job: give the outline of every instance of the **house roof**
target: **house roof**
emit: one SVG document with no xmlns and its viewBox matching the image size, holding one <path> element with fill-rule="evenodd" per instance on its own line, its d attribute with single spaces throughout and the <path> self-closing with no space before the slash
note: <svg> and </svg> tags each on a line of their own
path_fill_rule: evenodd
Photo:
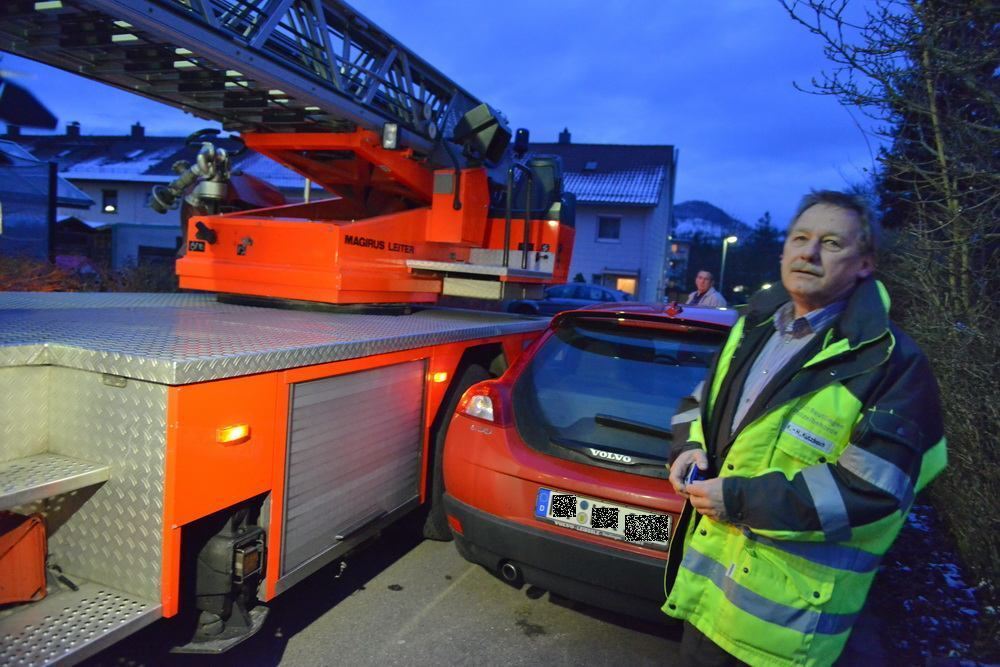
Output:
<svg viewBox="0 0 1000 667">
<path fill-rule="evenodd" d="M 28 149 L 43 161 L 56 161 L 62 176 L 74 180 L 89 180 L 167 183 L 177 177 L 171 166 L 180 159 L 192 163 L 197 155 L 197 147 L 187 146 L 185 137 L 70 135 L 38 135 L 21 134 L 7 137 Z M 230 151 L 232 171 L 242 171 L 267 181 L 278 187 L 299 188 L 304 184 L 304 177 L 249 149 L 239 155 L 232 155 L 241 147 L 237 142 L 224 138 L 212 139 L 213 143 Z"/>
<path fill-rule="evenodd" d="M 663 145 L 579 144 L 567 143 L 531 143 L 530 152 L 536 155 L 558 155 L 562 160 L 564 172 L 564 188 L 576 195 L 578 203 L 589 204 L 607 204 L 633 206 L 658 206 L 665 186 L 673 176 L 676 154 L 673 146 Z"/>
<path fill-rule="evenodd" d="M 673 177 L 676 155 L 674 147 L 666 145 L 580 144 L 566 143 L 531 143 L 530 152 L 536 155 L 558 155 L 563 161 L 565 190 L 575 194 L 579 203 L 650 207 L 658 205 L 665 186 Z M 54 161 L 59 164 L 60 175 L 68 179 L 166 183 L 176 177 L 171 166 L 178 160 L 193 161 L 197 148 L 185 145 L 185 138 L 145 136 L 141 133 L 121 136 L 78 135 L 61 134 L 8 136 L 43 161 Z M 301 188 L 304 180 L 301 175 L 249 149 L 232 159 L 233 170 L 253 175 L 281 188 Z M 212 141 L 233 153 L 240 147 L 237 142 L 225 138 Z"/>
<path fill-rule="evenodd" d="M 78 216 L 68 216 L 58 221 L 58 224 L 66 228 L 87 229 L 95 231 L 107 230 L 113 228 L 136 228 L 149 230 L 164 229 L 177 230 L 177 223 L 163 224 L 133 223 L 121 220 L 111 221 L 97 221 L 85 219 Z"/>
<path fill-rule="evenodd" d="M 49 179 L 48 168 L 44 161 L 38 159 L 21 146 L 13 142 L 0 140 L 0 171 L 3 181 L 0 187 L 5 193 L 32 197 L 47 198 L 49 190 L 48 179 Z M 57 206 L 69 208 L 87 208 L 94 203 L 91 198 L 63 177 L 59 175 L 56 180 Z"/>
<path fill-rule="evenodd" d="M 667 170 L 664 166 L 655 167 L 651 166 L 606 173 L 570 172 L 564 174 L 564 189 L 575 194 L 579 203 L 599 203 L 653 206 L 658 205 Z"/>
</svg>

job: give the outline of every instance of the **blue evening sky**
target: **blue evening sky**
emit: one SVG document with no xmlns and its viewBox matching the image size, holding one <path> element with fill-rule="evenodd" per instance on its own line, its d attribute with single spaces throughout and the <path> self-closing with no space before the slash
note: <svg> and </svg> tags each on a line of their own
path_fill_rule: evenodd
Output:
<svg viewBox="0 0 1000 667">
<path fill-rule="evenodd" d="M 829 68 L 818 39 L 793 22 L 775 0 L 719 0 L 704 2 L 652 0 L 508 0 L 502 3 L 479 0 L 353 0 L 355 8 L 467 90 L 505 113 L 513 127 L 528 127 L 534 141 L 554 141 L 565 126 L 576 143 L 672 144 L 680 149 L 676 200 L 705 199 L 751 224 L 767 209 L 780 227 L 786 223 L 799 197 L 811 188 L 842 188 L 864 179 L 871 168 L 875 139 L 866 138 L 855 121 L 865 121 L 856 111 L 849 113 L 833 99 L 799 92 L 793 87 Z M 60 132 L 66 123 L 79 120 L 84 134 L 126 134 L 131 123 L 141 121 L 149 134 L 186 134 L 207 124 L 203 121 L 158 103 L 4 53 L 0 69 L 12 71 L 60 118 Z"/>
</svg>

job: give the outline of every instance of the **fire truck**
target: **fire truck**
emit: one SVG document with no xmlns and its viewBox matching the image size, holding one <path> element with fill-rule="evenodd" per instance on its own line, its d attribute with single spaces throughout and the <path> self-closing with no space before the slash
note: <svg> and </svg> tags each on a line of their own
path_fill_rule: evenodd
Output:
<svg viewBox="0 0 1000 667">
<path fill-rule="evenodd" d="M 543 329 L 544 321 L 482 309 L 444 307 L 441 300 L 530 298 L 548 284 L 566 280 L 573 239 L 574 200 L 563 191 L 559 160 L 527 154 L 527 132 L 512 133 L 502 114 L 468 93 L 345 3 L 335 0 L 5 0 L 0 9 L 0 48 L 160 101 L 220 124 L 251 148 L 304 176 L 331 196 L 251 210 L 231 204 L 229 155 L 208 139 L 173 184 L 155 190 L 152 204 L 166 210 L 185 201 L 184 255 L 175 262 L 182 292 L 170 294 L 0 293 L 0 542 L 16 562 L 0 563 L 0 665 L 78 662 L 161 617 L 190 630 L 177 650 L 219 654 L 261 628 L 269 600 L 328 564 L 343 561 L 404 513 L 426 511 L 425 535 L 443 540 L 449 534 L 441 508 L 441 450 L 447 418 L 464 389 L 513 361 Z"/>
</svg>

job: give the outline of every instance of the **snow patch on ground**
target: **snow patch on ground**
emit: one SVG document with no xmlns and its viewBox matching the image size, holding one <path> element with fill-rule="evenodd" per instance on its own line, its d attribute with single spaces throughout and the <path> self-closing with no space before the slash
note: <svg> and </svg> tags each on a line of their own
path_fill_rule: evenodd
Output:
<svg viewBox="0 0 1000 667">
<path fill-rule="evenodd" d="M 978 665 L 970 651 L 982 616 L 996 613 L 992 608 L 979 606 L 976 600 L 976 586 L 969 586 L 962 572 L 954 546 L 930 505 L 915 505 L 907 519 L 898 539 L 886 556 L 868 599 L 882 626 L 882 640 L 895 664 Z"/>
</svg>

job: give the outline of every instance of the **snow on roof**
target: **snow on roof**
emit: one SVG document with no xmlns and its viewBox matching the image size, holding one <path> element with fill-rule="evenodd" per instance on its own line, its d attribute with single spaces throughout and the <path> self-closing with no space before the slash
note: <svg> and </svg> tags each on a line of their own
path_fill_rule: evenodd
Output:
<svg viewBox="0 0 1000 667">
<path fill-rule="evenodd" d="M 133 222 L 124 220 L 102 221 L 88 220 L 74 215 L 63 218 L 59 220 L 59 224 L 66 224 L 75 221 L 92 229 L 97 230 L 112 228 L 116 227 L 123 228 L 164 229 L 177 229 L 177 223 L 166 224 L 139 222 Z"/>
<path fill-rule="evenodd" d="M 564 189 L 576 195 L 578 203 L 600 203 L 642 206 L 658 206 L 666 174 L 666 168 L 662 166 L 651 166 L 604 173 L 584 172 L 568 172 L 564 174 Z"/>
<path fill-rule="evenodd" d="M 302 188 L 304 184 L 304 177 L 292 170 L 287 168 L 280 164 L 261 154 L 248 152 L 239 162 L 237 169 L 263 180 L 279 188 Z M 314 183 L 313 188 L 319 187 Z"/>
<path fill-rule="evenodd" d="M 171 174 L 148 174 L 149 171 L 177 152 L 177 146 L 169 146 L 155 150 L 144 150 L 136 149 L 117 159 L 104 155 L 73 163 L 62 173 L 68 178 L 86 180 L 122 180 L 146 182 L 170 182 L 175 176 Z"/>
<path fill-rule="evenodd" d="M 37 162 L 38 160 L 29 152 L 15 142 L 4 140 L 0 140 L 0 152 L 11 158 L 15 158 Z"/>
<path fill-rule="evenodd" d="M 581 203 L 635 206 L 657 206 L 675 165 L 676 152 L 673 146 L 659 145 L 573 144 L 544 143 L 531 145 L 531 153 L 538 155 L 559 155 L 563 163 L 566 190 L 575 194 Z M 176 177 L 170 166 L 177 160 L 193 161 L 197 148 L 187 145 L 181 137 L 115 137 L 93 136 L 22 135 L 16 140 L 46 160 L 53 159 L 59 163 L 62 177 L 82 181 L 121 181 L 153 183 L 168 183 Z M 249 150 L 233 158 L 232 168 L 262 179 L 280 188 L 295 189 L 303 187 L 304 177 L 262 155 Z M 238 150 L 238 144 L 230 139 L 221 139 L 214 143 L 233 151 Z"/>
<path fill-rule="evenodd" d="M 676 164 L 676 149 L 672 146 L 664 145 L 582 144 L 568 143 L 531 143 L 530 153 L 537 156 L 554 155 L 559 157 L 563 165 L 565 190 L 575 194 L 579 203 L 590 204 L 610 204 L 630 206 L 659 206 L 661 194 Z"/>
</svg>

